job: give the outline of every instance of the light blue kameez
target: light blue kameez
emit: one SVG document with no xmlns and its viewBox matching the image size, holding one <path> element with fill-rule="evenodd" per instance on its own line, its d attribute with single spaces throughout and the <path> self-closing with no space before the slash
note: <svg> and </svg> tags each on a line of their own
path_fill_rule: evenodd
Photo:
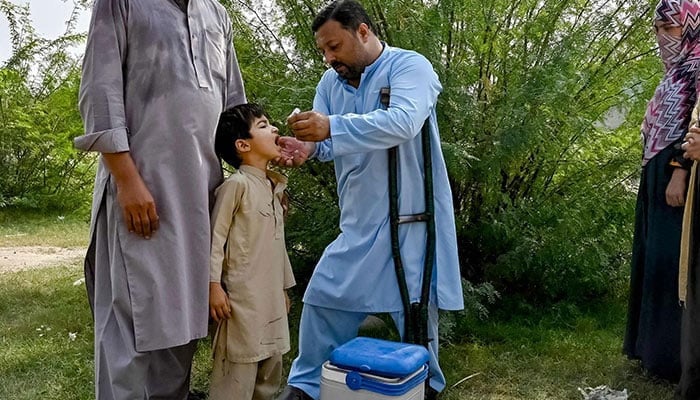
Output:
<svg viewBox="0 0 700 400">
<path fill-rule="evenodd" d="M 339 196 L 341 233 L 325 250 L 313 274 L 304 297 L 304 308 L 300 329 L 300 355 L 294 362 L 288 382 L 317 398 L 321 367 L 318 361 L 326 359 L 331 350 L 356 335 L 359 322 L 366 313 L 390 312 L 395 320 L 401 317 L 402 307 L 391 252 L 388 180 L 387 149 L 399 146 L 399 207 L 401 215 L 421 213 L 425 208 L 423 190 L 423 166 L 420 131 L 424 121 L 430 116 L 436 227 L 436 254 L 432 280 L 431 331 L 434 337 L 431 347 L 431 386 L 440 391 L 444 386 L 444 379 L 437 363 L 437 320 L 435 307 L 445 310 L 460 310 L 463 306 L 452 199 L 436 121 L 437 98 L 442 89 L 437 76 L 428 60 L 418 53 L 384 45 L 384 49 L 379 58 L 365 69 L 358 88 L 354 88 L 329 68 L 318 83 L 313 109 L 329 115 L 331 138 L 319 143 L 313 156 L 321 161 L 334 161 Z M 399 232 L 401 248 L 411 300 L 418 301 L 425 253 L 426 231 L 424 223 L 401 225 Z M 390 108 L 382 110 L 379 92 L 382 87 L 391 87 Z"/>
</svg>

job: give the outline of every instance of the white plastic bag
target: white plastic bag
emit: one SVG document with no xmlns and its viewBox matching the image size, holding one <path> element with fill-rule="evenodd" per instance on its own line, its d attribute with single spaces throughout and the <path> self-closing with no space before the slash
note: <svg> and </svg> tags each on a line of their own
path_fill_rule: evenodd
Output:
<svg viewBox="0 0 700 400">
<path fill-rule="evenodd" d="M 627 388 L 622 391 L 618 391 L 611 389 L 606 386 L 599 386 L 595 388 L 588 387 L 584 389 L 578 388 L 579 392 L 583 395 L 584 400 L 628 400 Z"/>
</svg>

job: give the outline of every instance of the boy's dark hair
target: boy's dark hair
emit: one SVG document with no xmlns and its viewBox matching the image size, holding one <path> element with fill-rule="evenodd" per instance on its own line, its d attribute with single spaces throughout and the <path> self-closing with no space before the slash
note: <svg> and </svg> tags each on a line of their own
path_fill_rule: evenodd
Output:
<svg viewBox="0 0 700 400">
<path fill-rule="evenodd" d="M 312 22 L 312 30 L 315 34 L 321 26 L 330 20 L 334 20 L 340 23 L 344 29 L 355 31 L 364 22 L 375 35 L 377 32 L 371 19 L 361 4 L 354 0 L 335 0 L 319 12 Z"/>
<path fill-rule="evenodd" d="M 255 118 L 262 118 L 265 114 L 263 109 L 260 105 L 253 103 L 247 103 L 238 105 L 223 112 L 220 117 L 216 131 L 215 142 L 215 152 L 218 157 L 222 159 L 235 168 L 239 170 L 242 160 L 236 149 L 235 142 L 239 139 L 248 139 L 252 138 L 250 131 Z"/>
</svg>

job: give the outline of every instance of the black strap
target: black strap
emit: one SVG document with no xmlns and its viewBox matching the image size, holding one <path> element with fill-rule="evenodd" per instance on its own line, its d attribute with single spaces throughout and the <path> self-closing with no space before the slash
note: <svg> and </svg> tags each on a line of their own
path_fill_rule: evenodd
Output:
<svg viewBox="0 0 700 400">
<path fill-rule="evenodd" d="M 421 130 L 424 182 L 425 212 L 417 214 L 403 216 L 399 215 L 398 204 L 398 146 L 388 149 L 390 227 L 393 259 L 402 302 L 404 310 L 404 340 L 409 343 L 420 344 L 427 347 L 430 340 L 428 336 L 428 306 L 435 251 L 434 193 L 433 192 L 432 163 L 429 118 L 424 123 Z M 403 265 L 401 257 L 398 230 L 400 223 L 426 222 L 426 251 L 421 289 L 421 297 L 419 303 L 411 303 Z M 386 87 L 380 90 L 380 101 L 384 109 L 388 109 L 390 97 L 390 88 Z"/>
</svg>

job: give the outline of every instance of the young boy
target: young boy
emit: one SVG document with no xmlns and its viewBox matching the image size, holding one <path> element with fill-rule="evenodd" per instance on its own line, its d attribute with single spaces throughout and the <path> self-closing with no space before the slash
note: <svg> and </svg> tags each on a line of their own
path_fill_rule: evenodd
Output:
<svg viewBox="0 0 700 400">
<path fill-rule="evenodd" d="M 218 156 L 237 169 L 216 191 L 216 201 L 212 216 L 212 236 L 209 303 L 211 316 L 218 324 L 213 344 L 214 357 L 209 399 L 254 400 L 272 399 L 281 384 L 282 374 L 282 355 L 290 349 L 287 315 L 290 303 L 285 290 L 295 284 L 284 241 L 283 211 L 281 201 L 286 184 L 286 177 L 267 169 L 269 162 L 281 156 L 278 129 L 270 124 L 261 107 L 255 104 L 242 104 L 222 113 L 216 133 L 215 149 Z"/>
</svg>

